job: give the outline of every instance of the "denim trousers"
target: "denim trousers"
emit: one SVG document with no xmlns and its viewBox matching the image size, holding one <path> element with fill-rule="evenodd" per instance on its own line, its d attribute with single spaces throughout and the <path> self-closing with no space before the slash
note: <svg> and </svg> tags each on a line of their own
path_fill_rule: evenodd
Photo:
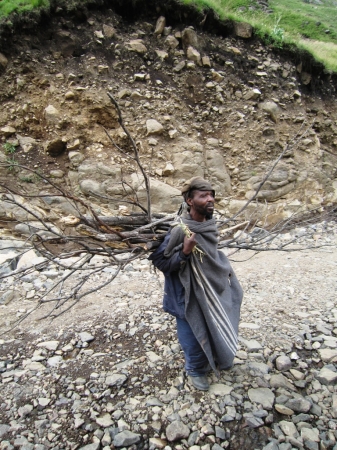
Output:
<svg viewBox="0 0 337 450">
<path fill-rule="evenodd" d="M 177 331 L 179 342 L 183 350 L 185 358 L 185 369 L 187 374 L 191 376 L 200 376 L 205 375 L 209 368 L 208 364 L 208 360 L 193 332 L 190 326 L 186 320 L 176 317 L 177 327 Z"/>
</svg>

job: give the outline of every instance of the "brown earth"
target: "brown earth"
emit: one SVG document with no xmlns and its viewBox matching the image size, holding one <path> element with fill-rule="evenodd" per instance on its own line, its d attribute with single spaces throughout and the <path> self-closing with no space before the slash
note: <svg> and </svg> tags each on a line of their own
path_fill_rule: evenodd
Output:
<svg viewBox="0 0 337 450">
<path fill-rule="evenodd" d="M 7 26 L 2 26 L 1 49 L 9 61 L 0 78 L 0 128 L 11 126 L 16 132 L 2 132 L 2 141 L 16 145 L 15 160 L 48 176 L 52 170 L 61 169 L 67 174 L 59 183 L 80 195 L 78 165 L 69 159 L 70 152 L 75 151 L 88 163 L 120 168 L 127 179 L 137 170 L 133 163 L 114 148 L 104 129 L 108 131 L 122 149 L 127 149 L 125 138 L 118 125 L 116 113 L 107 95 L 108 91 L 117 98 L 127 127 L 138 143 L 142 163 L 152 179 L 157 179 L 171 186 L 179 186 L 184 180 L 185 161 L 182 156 L 188 146 L 193 144 L 191 160 L 215 183 L 220 206 L 231 213 L 238 207 L 235 201 L 244 200 L 255 187 L 268 165 L 293 138 L 312 125 L 307 134 L 295 148 L 291 147 L 280 167 L 288 173 L 285 180 L 271 182 L 262 200 L 280 203 L 281 212 L 284 204 L 300 199 L 307 208 L 330 205 L 334 200 L 334 189 L 337 136 L 335 101 L 336 84 L 334 75 L 328 74 L 305 54 L 265 47 L 256 38 L 241 39 L 234 35 L 233 24 L 220 22 L 208 11 L 204 23 L 200 25 L 200 13 L 172 2 L 165 5 L 149 3 L 138 19 L 139 2 L 129 9 L 118 2 L 113 3 L 115 10 L 99 7 L 93 2 L 89 6 L 75 9 L 63 5 L 51 16 L 42 16 L 33 31 L 32 24 L 35 17 L 27 16 L 22 28 L 9 37 Z M 209 58 L 211 67 L 187 60 L 181 33 L 189 25 L 195 26 L 198 41 L 197 48 L 201 56 Z M 42 186 L 27 170 L 3 172 L 2 177 L 8 183 L 15 182 L 22 191 L 41 191 Z M 177 37 L 177 48 L 170 48 L 165 35 L 154 35 L 156 20 L 162 13 L 166 15 L 167 35 Z M 145 124 L 150 117 L 157 120 L 164 126 L 162 134 L 154 135 L 156 143 L 152 143 Z M 265 111 L 261 105 L 267 101 L 278 104 L 278 114 Z M 35 142 L 28 151 L 20 144 L 20 136 L 33 138 Z M 130 41 L 142 40 L 145 50 L 130 50 Z M 201 146 L 202 157 L 192 156 L 196 143 Z M 57 110 L 56 116 L 49 116 L 45 109 L 51 105 Z M 182 60 L 191 64 L 180 71 L 175 69 Z M 259 89 L 258 99 L 249 96 L 253 89 Z M 61 147 L 53 152 L 49 147 L 56 142 Z M 174 163 L 174 169 L 166 170 L 169 162 Z M 159 56 L 158 50 L 167 52 L 166 56 Z M 5 160 L 13 156 L 8 154 L 1 157 Z M 100 201 L 101 206 L 115 207 Z M 235 203 L 228 207 L 229 199 Z"/>
</svg>

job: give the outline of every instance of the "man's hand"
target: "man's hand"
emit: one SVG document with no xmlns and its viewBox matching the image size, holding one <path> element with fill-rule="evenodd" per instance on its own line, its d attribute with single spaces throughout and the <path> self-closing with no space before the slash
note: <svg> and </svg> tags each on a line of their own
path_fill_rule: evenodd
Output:
<svg viewBox="0 0 337 450">
<path fill-rule="evenodd" d="M 187 256 L 192 252 L 194 248 L 197 244 L 196 238 L 196 234 L 194 233 L 192 233 L 190 237 L 185 236 L 182 250 L 183 254 Z"/>
</svg>

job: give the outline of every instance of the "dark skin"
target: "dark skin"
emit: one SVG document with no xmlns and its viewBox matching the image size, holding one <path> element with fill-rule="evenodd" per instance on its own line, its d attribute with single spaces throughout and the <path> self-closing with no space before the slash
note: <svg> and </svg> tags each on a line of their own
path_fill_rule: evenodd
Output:
<svg viewBox="0 0 337 450">
<path fill-rule="evenodd" d="M 193 190 L 186 201 L 190 208 L 190 215 L 192 219 L 198 222 L 202 222 L 206 221 L 207 215 L 211 215 L 214 210 L 214 205 L 215 199 L 212 191 L 203 191 Z M 196 236 L 193 232 L 190 238 L 185 235 L 182 252 L 187 256 L 193 251 L 193 248 L 197 245 Z"/>
</svg>

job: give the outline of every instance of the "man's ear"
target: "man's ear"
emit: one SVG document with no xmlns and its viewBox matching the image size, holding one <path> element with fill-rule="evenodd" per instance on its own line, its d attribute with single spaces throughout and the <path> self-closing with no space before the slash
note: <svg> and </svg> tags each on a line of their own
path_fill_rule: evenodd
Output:
<svg viewBox="0 0 337 450">
<path fill-rule="evenodd" d="M 192 206 L 192 198 L 187 198 L 186 201 L 186 203 L 190 206 Z"/>
</svg>

